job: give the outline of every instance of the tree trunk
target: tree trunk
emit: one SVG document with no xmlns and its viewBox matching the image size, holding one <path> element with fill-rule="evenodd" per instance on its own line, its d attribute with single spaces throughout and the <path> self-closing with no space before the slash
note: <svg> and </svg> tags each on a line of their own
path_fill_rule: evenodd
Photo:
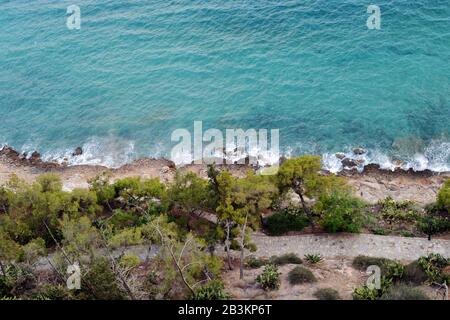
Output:
<svg viewBox="0 0 450 320">
<path fill-rule="evenodd" d="M 240 279 L 242 280 L 244 277 L 243 268 L 244 270 L 244 259 L 245 241 L 245 234 L 248 218 L 248 214 L 247 212 L 246 216 L 242 231 L 241 238 L 241 244 L 240 263 Z"/>
<path fill-rule="evenodd" d="M 297 191 L 298 196 L 299 195 L 302 205 L 303 209 L 306 215 L 307 214 L 309 217 L 309 211 L 306 205 L 306 203 L 303 196 L 302 192 Z"/>
<path fill-rule="evenodd" d="M 227 257 L 227 261 L 229 270 L 232 270 L 231 258 L 230 251 L 230 222 L 228 219 L 227 224 L 227 232 L 225 244 L 226 245 Z"/>
</svg>

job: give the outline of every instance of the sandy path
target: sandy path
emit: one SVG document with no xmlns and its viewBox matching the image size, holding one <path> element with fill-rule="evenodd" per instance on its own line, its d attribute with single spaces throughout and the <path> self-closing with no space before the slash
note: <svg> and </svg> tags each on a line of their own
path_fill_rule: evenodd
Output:
<svg viewBox="0 0 450 320">
<path fill-rule="evenodd" d="M 260 257 L 267 257 L 289 253 L 295 253 L 301 257 L 307 254 L 319 254 L 326 258 L 343 257 L 355 257 L 359 255 L 363 255 L 409 261 L 415 260 L 422 256 L 432 253 L 439 253 L 446 257 L 450 257 L 450 240 L 434 239 L 430 242 L 425 238 L 413 238 L 390 236 L 383 236 L 367 234 L 339 234 L 333 235 L 329 234 L 270 237 L 260 233 L 253 235 L 252 240 L 256 245 L 258 249 L 253 255 Z"/>
</svg>

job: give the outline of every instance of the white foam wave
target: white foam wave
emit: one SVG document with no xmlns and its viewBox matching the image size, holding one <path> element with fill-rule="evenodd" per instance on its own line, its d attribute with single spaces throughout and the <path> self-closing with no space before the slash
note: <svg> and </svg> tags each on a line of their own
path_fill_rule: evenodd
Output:
<svg viewBox="0 0 450 320">
<path fill-rule="evenodd" d="M 435 172 L 450 172 L 450 142 L 442 141 L 432 141 L 422 152 L 407 156 L 403 159 L 394 159 L 384 152 L 377 149 L 373 150 L 368 150 L 364 155 L 355 155 L 352 151 L 343 153 L 347 159 L 356 164 L 355 166 L 351 166 L 350 168 L 355 167 L 361 172 L 367 164 L 375 164 L 380 166 L 380 169 L 393 171 L 397 169 L 409 170 L 411 169 L 417 172 L 427 170 Z M 331 172 L 336 173 L 341 171 L 346 167 L 342 164 L 342 160 L 338 158 L 336 154 L 325 153 L 322 157 L 323 164 L 323 168 Z"/>
<path fill-rule="evenodd" d="M 85 143 L 82 146 L 83 153 L 77 156 L 73 156 L 74 149 L 67 149 L 62 151 L 48 152 L 42 155 L 42 159 L 45 161 L 55 161 L 59 163 L 66 163 L 69 165 L 103 165 L 112 168 L 116 168 L 133 161 L 136 157 L 134 141 L 126 140 L 110 136 L 108 137 L 92 137 Z"/>
</svg>

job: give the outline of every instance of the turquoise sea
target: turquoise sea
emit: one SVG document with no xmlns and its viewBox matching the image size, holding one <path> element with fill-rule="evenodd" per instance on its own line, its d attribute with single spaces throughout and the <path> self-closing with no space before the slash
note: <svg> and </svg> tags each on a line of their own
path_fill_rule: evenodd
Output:
<svg viewBox="0 0 450 320">
<path fill-rule="evenodd" d="M 291 0 L 287 1 L 259 0 L 0 0 L 0 145 L 7 144 L 21 151 L 39 150 L 46 159 L 61 159 L 71 154 L 75 147 L 82 146 L 85 152 L 82 156 L 70 159 L 71 163 L 99 163 L 116 166 L 143 156 L 161 157 L 169 155 L 173 144 L 170 139 L 173 130 L 179 128 L 193 129 L 193 120 L 202 120 L 204 128 L 254 128 L 279 129 L 282 152 L 292 155 L 307 153 L 323 154 L 327 168 L 336 166 L 335 151 L 347 152 L 360 145 L 368 150 L 366 160 L 389 168 L 395 160 L 402 160 L 404 168 L 450 170 L 450 2 L 446 0 Z M 377 4 L 381 9 L 381 30 L 368 30 L 366 25 L 368 4 Z M 81 30 L 69 30 L 66 26 L 68 5 L 78 5 L 81 10 Z"/>
</svg>

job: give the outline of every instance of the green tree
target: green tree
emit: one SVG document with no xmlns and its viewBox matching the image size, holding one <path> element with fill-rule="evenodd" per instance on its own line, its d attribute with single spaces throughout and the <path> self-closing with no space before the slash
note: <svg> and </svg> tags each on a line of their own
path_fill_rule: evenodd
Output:
<svg viewBox="0 0 450 320">
<path fill-rule="evenodd" d="M 324 193 L 330 192 L 338 188 L 344 188 L 345 184 L 342 180 L 332 175 L 328 176 L 320 175 L 319 173 L 321 169 L 321 160 L 320 156 L 314 156 L 308 155 L 300 157 L 286 160 L 280 167 L 277 176 L 279 192 L 284 193 L 291 189 L 300 197 L 301 203 L 306 214 L 310 212 L 306 202 L 305 197 L 312 198 Z"/>
<path fill-rule="evenodd" d="M 222 171 L 216 178 L 218 187 L 219 197 L 219 205 L 216 210 L 220 222 L 223 227 L 225 236 L 225 242 L 227 253 L 228 267 L 231 269 L 230 245 L 234 235 L 239 238 L 239 246 L 241 251 L 240 260 L 240 275 L 243 279 L 244 251 L 250 241 L 249 235 L 248 231 L 258 226 L 261 211 L 266 209 L 272 204 L 272 199 L 277 192 L 275 185 L 271 183 L 270 179 L 266 176 L 255 175 L 253 172 L 249 171 L 244 179 L 238 179 L 234 177 L 227 171 Z M 233 229 L 237 229 L 237 231 L 233 232 Z"/>
<path fill-rule="evenodd" d="M 213 198 L 213 191 L 208 181 L 201 178 L 194 173 L 190 172 L 184 174 L 177 171 L 174 181 L 169 190 L 170 199 L 173 206 L 179 206 L 189 213 L 193 214 L 199 211 L 212 208 L 213 204 L 211 201 Z"/>
</svg>

